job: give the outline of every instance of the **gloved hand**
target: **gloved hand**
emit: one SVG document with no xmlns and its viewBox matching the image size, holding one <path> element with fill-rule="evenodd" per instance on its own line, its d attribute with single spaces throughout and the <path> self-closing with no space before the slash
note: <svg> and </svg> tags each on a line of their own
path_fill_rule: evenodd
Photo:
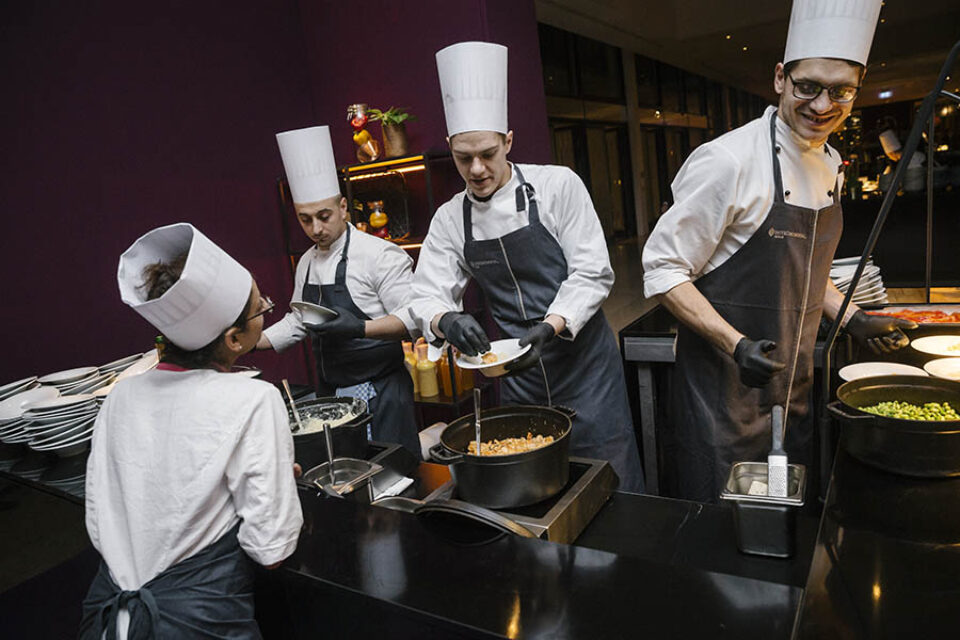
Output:
<svg viewBox="0 0 960 640">
<path fill-rule="evenodd" d="M 330 307 L 339 314 L 337 317 L 322 324 L 311 328 L 314 332 L 323 337 L 348 339 L 365 337 L 365 321 L 355 316 L 348 310 L 342 307 Z"/>
<path fill-rule="evenodd" d="M 530 349 L 520 357 L 506 364 L 505 369 L 510 372 L 517 372 L 532 366 L 539 361 L 543 347 L 555 336 L 555 331 L 553 326 L 546 322 L 540 322 L 529 330 L 519 341 L 519 347 L 531 345 Z"/>
<path fill-rule="evenodd" d="M 468 314 L 455 312 L 447 312 L 439 319 L 438 326 L 440 331 L 448 342 L 466 355 L 475 356 L 490 350 L 490 342 L 483 329 L 474 317 Z"/>
<path fill-rule="evenodd" d="M 916 329 L 918 325 L 909 320 L 887 316 L 874 315 L 858 310 L 850 319 L 845 326 L 847 332 L 863 345 L 867 346 L 875 353 L 889 353 L 909 345 L 909 340 L 901 329 Z"/>
<path fill-rule="evenodd" d="M 785 368 L 785 363 L 771 359 L 767 354 L 776 349 L 776 343 L 769 340 L 762 340 L 754 341 L 744 337 L 738 342 L 733 356 L 739 368 L 740 379 L 743 384 L 750 387 L 761 388 L 767 385 L 774 374 Z"/>
</svg>

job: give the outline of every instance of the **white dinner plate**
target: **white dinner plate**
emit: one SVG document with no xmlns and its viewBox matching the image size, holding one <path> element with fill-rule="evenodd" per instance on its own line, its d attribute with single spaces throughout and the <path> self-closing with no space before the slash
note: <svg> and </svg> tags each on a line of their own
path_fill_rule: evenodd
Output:
<svg viewBox="0 0 960 640">
<path fill-rule="evenodd" d="M 51 424 L 90 415 L 95 414 L 99 411 L 99 404 L 93 403 L 89 406 L 83 406 L 79 408 L 75 408 L 71 407 L 69 411 L 47 412 L 33 413 L 26 410 L 20 419 L 34 424 L 41 425 Z"/>
<path fill-rule="evenodd" d="M 25 405 L 36 401 L 53 399 L 60 396 L 60 391 L 54 387 L 41 386 L 23 392 L 10 397 L 0 403 L 0 420 L 7 420 L 21 417 L 25 410 Z"/>
<path fill-rule="evenodd" d="M 97 367 L 87 366 L 89 367 L 80 367 L 48 374 L 41 377 L 37 380 L 42 384 L 55 385 L 62 385 L 81 380 L 97 373 L 98 371 Z"/>
<path fill-rule="evenodd" d="M 44 432 L 31 432 L 33 436 L 30 442 L 31 449 L 35 446 L 53 446 L 61 442 L 72 440 L 92 431 L 95 420 L 95 418 L 88 418 L 88 419 L 76 422 L 62 428 Z"/>
<path fill-rule="evenodd" d="M 927 373 L 922 369 L 912 366 L 899 363 L 889 362 L 862 362 L 845 366 L 838 371 L 839 375 L 843 380 L 848 381 L 870 377 L 886 375 L 912 375 L 927 376 Z"/>
<path fill-rule="evenodd" d="M 832 265 L 836 266 L 849 265 L 857 265 L 863 256 L 855 256 L 853 257 L 837 258 L 832 261 Z M 871 259 L 868 259 L 868 264 Z"/>
<path fill-rule="evenodd" d="M 37 381 L 37 376 L 32 376 L 16 381 L 4 384 L 0 389 L 0 399 L 3 399 L 28 388 Z"/>
<path fill-rule="evenodd" d="M 98 368 L 101 372 L 114 371 L 119 371 L 140 359 L 144 354 L 140 353 L 136 353 L 113 361 L 100 366 Z"/>
<path fill-rule="evenodd" d="M 24 407 L 25 410 L 35 414 L 50 411 L 62 411 L 68 407 L 75 408 L 79 405 L 92 404 L 95 402 L 95 397 L 89 394 L 78 394 L 76 395 L 66 396 L 43 399 L 39 399 L 30 403 Z"/>
<path fill-rule="evenodd" d="M 956 381 L 960 381 L 960 357 L 952 357 L 948 358 L 942 358 L 929 361 L 924 365 L 924 369 L 931 375 L 940 378 Z"/>
<path fill-rule="evenodd" d="M 57 423 L 42 425 L 38 425 L 34 423 L 26 423 L 25 428 L 27 432 L 33 435 L 34 439 L 42 439 L 51 438 L 62 433 L 66 437 L 69 433 L 79 426 L 87 423 L 96 418 L 95 414 L 67 420 Z"/>
<path fill-rule="evenodd" d="M 89 394 L 96 390 L 112 384 L 118 374 L 111 372 L 107 374 L 71 387 L 68 389 L 61 388 L 61 392 L 66 395 Z"/>
<path fill-rule="evenodd" d="M 324 306 L 302 301 L 292 302 L 290 306 L 301 313 L 302 322 L 306 325 L 319 326 L 335 318 L 339 315 L 336 311 Z"/>
<path fill-rule="evenodd" d="M 532 345 L 527 345 L 521 348 L 518 339 L 513 338 L 494 341 L 490 343 L 490 351 L 498 355 L 498 359 L 493 363 L 483 363 L 479 356 L 473 357 L 458 354 L 456 358 L 456 364 L 463 369 L 477 370 L 490 378 L 505 374 L 505 365 L 528 351 Z"/>
<path fill-rule="evenodd" d="M 928 336 L 915 339 L 910 344 L 915 350 L 934 355 L 950 357 L 955 357 L 960 356 L 960 335 L 939 335 L 935 336 Z"/>
<path fill-rule="evenodd" d="M 137 375 L 139 375 L 156 367 L 159 361 L 159 357 L 155 349 L 144 354 L 141 358 L 125 369 L 116 377 L 116 382 Z"/>
</svg>

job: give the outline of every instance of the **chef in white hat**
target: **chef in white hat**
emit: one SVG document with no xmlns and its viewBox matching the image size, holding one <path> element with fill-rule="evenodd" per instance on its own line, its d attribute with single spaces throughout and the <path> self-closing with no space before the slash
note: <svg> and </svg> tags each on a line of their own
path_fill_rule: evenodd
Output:
<svg viewBox="0 0 960 640">
<path fill-rule="evenodd" d="M 895 163 L 899 162 L 901 157 L 902 145 L 899 138 L 893 129 L 885 129 L 878 136 L 885 155 L 893 163 L 887 166 L 879 178 L 879 186 L 882 191 L 887 191 L 892 181 Z M 902 185 L 904 190 L 913 192 L 922 191 L 925 185 L 925 174 L 924 163 L 926 159 L 926 155 L 921 149 L 917 149 L 912 156 L 907 168 Z"/>
<path fill-rule="evenodd" d="M 260 336 L 264 314 L 272 308 L 247 270 L 192 225 L 183 223 L 154 229 L 135 242 L 120 258 L 118 280 L 122 299 L 163 334 L 166 345 L 161 363 L 153 370 L 118 382 L 106 399 L 96 419 L 86 476 L 86 525 L 91 541 L 104 559 L 84 603 L 80 637 L 190 637 L 198 629 L 215 630 L 220 636 L 260 637 L 253 613 L 253 561 L 272 569 L 295 550 L 303 519 L 294 479 L 293 446 L 284 402 L 273 385 L 228 372 L 237 358 L 253 349 Z"/>
<path fill-rule="evenodd" d="M 701 501 L 716 501 L 732 462 L 761 460 L 771 448 L 771 406 L 789 407 L 785 444 L 792 461 L 810 462 L 812 425 L 806 418 L 813 375 L 813 347 L 821 314 L 834 318 L 844 298 L 828 278 L 841 230 L 842 159 L 826 140 L 844 122 L 859 91 L 882 0 L 794 0 L 784 59 L 775 66 L 774 87 L 780 102 L 757 119 L 697 148 L 684 163 L 673 183 L 674 204 L 658 222 L 643 250 L 645 296 L 656 297 L 680 320 L 671 403 L 671 429 L 664 434 L 664 483 L 670 495 Z M 845 329 L 861 342 L 886 353 L 908 343 L 901 330 L 913 324 L 865 313 L 852 304 L 845 318 Z"/>
<path fill-rule="evenodd" d="M 416 329 L 407 308 L 412 294 L 412 259 L 400 246 L 358 230 L 348 221 L 348 203 L 341 194 L 328 126 L 318 126 L 278 133 L 277 139 L 298 220 L 305 234 L 315 243 L 301 258 L 296 269 L 292 302 L 302 301 L 324 306 L 338 313 L 336 318 L 318 326 L 306 326 L 301 312 L 295 309 L 265 331 L 257 348 L 273 348 L 280 352 L 310 335 L 317 366 L 318 396 L 348 395 L 366 400 L 373 416 L 372 439 L 401 444 L 419 457 L 420 453 L 412 380 L 404 365 L 401 342 Z"/>
<path fill-rule="evenodd" d="M 571 436 L 571 454 L 609 460 L 620 478 L 621 489 L 642 492 L 642 475 L 619 351 L 600 307 L 608 295 L 614 279 L 601 226 L 587 190 L 577 175 L 565 167 L 515 164 L 506 159 L 514 139 L 507 120 L 507 47 L 485 42 L 465 42 L 449 46 L 436 54 L 450 150 L 466 188 L 437 210 L 421 250 L 415 275 L 413 312 L 429 342 L 445 340 L 467 355 L 476 355 L 491 348 L 485 331 L 471 315 L 462 312 L 463 291 L 472 277 L 482 288 L 501 334 L 531 346 L 526 354 L 507 366 L 514 374 L 502 379 L 502 399 L 505 404 L 565 405 L 577 411 Z"/>
</svg>

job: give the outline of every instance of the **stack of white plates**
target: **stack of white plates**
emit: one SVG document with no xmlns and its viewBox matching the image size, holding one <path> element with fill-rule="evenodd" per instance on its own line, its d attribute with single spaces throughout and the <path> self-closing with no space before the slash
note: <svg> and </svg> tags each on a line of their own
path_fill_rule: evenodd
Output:
<svg viewBox="0 0 960 640">
<path fill-rule="evenodd" d="M 60 387 L 62 395 L 86 394 L 111 385 L 116 379 L 118 374 L 112 371 L 104 373 L 103 372 L 75 383 L 66 387 Z"/>
<path fill-rule="evenodd" d="M 872 259 L 868 259 L 861 277 L 853 296 L 852 301 L 857 304 L 884 304 L 888 302 L 888 296 L 881 276 L 879 267 L 873 264 Z M 841 258 L 833 261 L 830 273 L 830 277 L 834 284 L 842 293 L 846 294 L 848 290 L 860 259 L 859 257 Z"/>
<path fill-rule="evenodd" d="M 99 408 L 96 397 L 91 394 L 79 394 L 33 403 L 28 406 L 22 417 L 26 423 L 24 427 L 30 448 L 40 452 L 54 453 L 62 457 L 72 456 L 86 451 L 92 438 L 94 422 Z"/>
<path fill-rule="evenodd" d="M 53 386 L 60 390 L 62 394 L 70 393 L 73 389 L 94 379 L 99 375 L 99 371 L 97 367 L 89 366 L 84 366 L 56 372 L 41 376 L 38 380 L 41 384 Z"/>
<path fill-rule="evenodd" d="M 61 393 L 54 387 L 38 386 L 16 394 L 0 401 L 0 440 L 6 442 L 3 435 L 8 429 L 6 428 L 16 426 L 25 411 L 25 406 L 34 401 L 45 400 L 58 397 Z"/>
<path fill-rule="evenodd" d="M 119 373 L 130 366 L 142 357 L 144 354 L 137 353 L 113 361 L 98 367 L 101 374 L 110 372 Z"/>
<path fill-rule="evenodd" d="M 4 400 L 12 396 L 20 393 L 40 386 L 37 376 L 31 376 L 26 378 L 5 384 L 0 387 L 0 401 Z"/>
</svg>

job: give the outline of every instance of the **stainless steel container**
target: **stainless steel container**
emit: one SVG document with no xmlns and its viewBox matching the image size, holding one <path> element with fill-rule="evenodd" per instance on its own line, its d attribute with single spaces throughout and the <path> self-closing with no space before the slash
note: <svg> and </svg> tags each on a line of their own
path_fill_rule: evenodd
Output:
<svg viewBox="0 0 960 640">
<path fill-rule="evenodd" d="M 740 551 L 749 554 L 786 558 L 794 554 L 796 543 L 796 511 L 804 504 L 805 482 L 805 466 L 793 464 L 788 465 L 788 492 L 785 498 L 770 497 L 764 494 L 767 481 L 767 464 L 762 462 L 740 462 L 731 467 L 721 498 L 732 503 L 737 544 Z M 750 488 L 763 489 L 763 494 L 751 495 Z"/>
<path fill-rule="evenodd" d="M 338 457 L 334 459 L 334 473 L 332 479 L 330 473 L 330 462 L 323 463 L 307 471 L 302 477 L 301 482 L 313 485 L 329 495 L 366 503 L 372 502 L 374 495 L 373 477 L 384 469 L 381 465 L 364 460 Z"/>
</svg>

